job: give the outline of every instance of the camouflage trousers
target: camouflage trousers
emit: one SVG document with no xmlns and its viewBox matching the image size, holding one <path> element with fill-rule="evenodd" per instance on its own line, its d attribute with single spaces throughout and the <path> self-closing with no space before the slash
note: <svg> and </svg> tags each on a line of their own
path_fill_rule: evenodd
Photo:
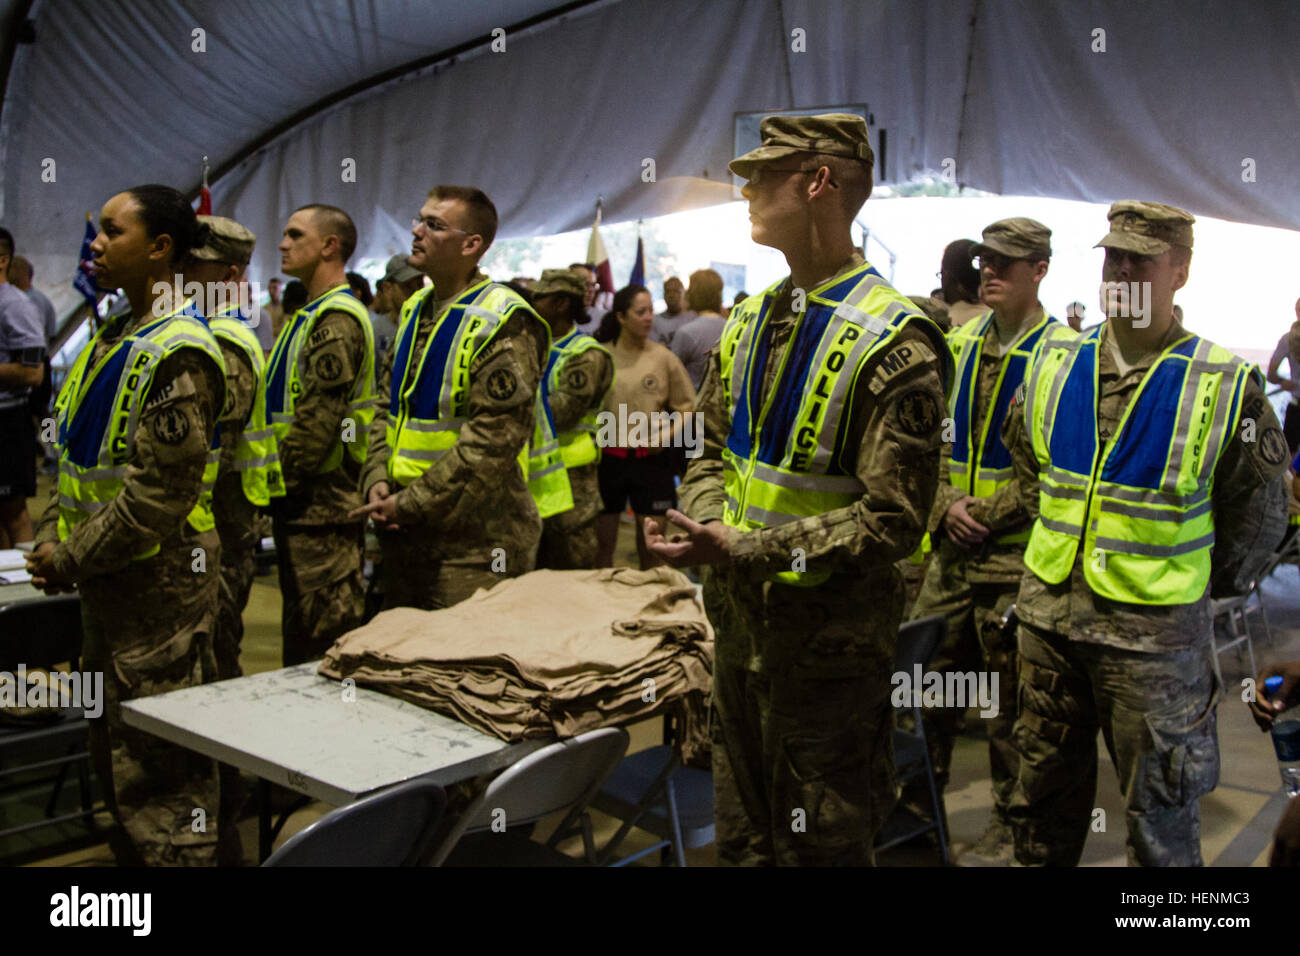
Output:
<svg viewBox="0 0 1300 956">
<path fill-rule="evenodd" d="M 364 619 L 365 588 L 362 570 L 363 546 L 363 528 L 361 524 L 311 526 L 290 526 L 277 522 L 273 525 L 282 596 L 283 665 L 289 666 L 321 658 L 337 638 L 360 625 Z"/>
<path fill-rule="evenodd" d="M 1127 651 L 1098 644 L 1078 642 L 1022 623 L 1019 630 L 1021 713 L 1014 732 L 1022 763 L 1010 808 L 1018 862 L 1025 865 L 1077 865 L 1093 819 L 1098 757 L 1095 737 L 1099 728 L 1118 773 L 1124 808 L 1129 866 L 1201 865 L 1198 798 L 1215 789 L 1219 772 L 1216 712 L 1219 693 L 1205 642 L 1179 652 L 1149 654 Z"/>
<path fill-rule="evenodd" d="M 719 662 L 714 670 L 712 753 L 719 862 L 730 865 L 873 865 L 873 837 L 892 809 L 896 798 L 891 732 L 888 674 L 840 679 L 795 679 L 757 673 Z"/>
<path fill-rule="evenodd" d="M 185 562 L 162 561 L 147 561 L 82 586 L 85 667 L 104 674 L 104 715 L 90 722 L 90 755 L 115 823 L 109 834 L 109 843 L 119 866 L 211 865 L 217 862 L 219 802 L 216 767 L 211 759 L 124 724 L 121 709 L 122 702 L 198 685 L 214 678 L 216 666 L 211 641 L 218 575 L 213 571 L 194 578 Z"/>
<path fill-rule="evenodd" d="M 465 557 L 446 557 L 429 551 L 427 537 L 411 531 L 381 534 L 383 586 L 383 608 L 406 607 L 434 610 L 452 606 L 464 600 L 481 588 L 489 589 L 506 577 L 513 577 L 533 570 L 533 553 L 506 554 L 503 558 L 503 571 L 494 572 L 492 559 L 477 555 Z"/>
<path fill-rule="evenodd" d="M 1017 652 L 1015 635 L 1004 635 L 1001 621 L 1017 597 L 1019 582 L 997 583 L 967 581 L 964 563 L 933 559 L 908 619 L 914 620 L 933 615 L 944 615 L 948 625 L 947 639 L 933 657 L 927 669 L 937 673 L 985 671 L 998 674 L 998 714 L 986 719 L 995 815 L 1006 824 L 1007 811 L 1018 772 L 1019 761 L 1013 735 L 1017 714 Z M 958 707 L 923 708 L 922 717 L 938 790 L 942 793 L 949 779 L 952 754 L 957 736 L 965 729 L 966 710 Z M 904 803 L 927 819 L 932 815 L 928 783 L 913 779 L 904 790 Z"/>
<path fill-rule="evenodd" d="M 570 510 L 544 519 L 536 567 L 557 570 L 582 570 L 595 568 L 597 556 L 597 541 L 596 524 L 601 505 L 598 480 L 597 467 L 595 464 L 567 470 L 575 506 Z"/>
<path fill-rule="evenodd" d="M 242 676 L 239 657 L 244 629 L 242 615 L 248 601 L 255 572 L 255 562 L 252 547 L 227 546 L 223 543 L 217 615 L 213 638 L 218 680 L 223 680 Z"/>
</svg>

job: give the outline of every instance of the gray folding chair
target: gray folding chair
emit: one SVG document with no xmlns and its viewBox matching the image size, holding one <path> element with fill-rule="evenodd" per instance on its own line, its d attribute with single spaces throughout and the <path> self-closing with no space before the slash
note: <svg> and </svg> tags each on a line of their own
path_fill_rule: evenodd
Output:
<svg viewBox="0 0 1300 956">
<path fill-rule="evenodd" d="M 551 744 L 531 754 L 504 770 L 466 810 L 428 861 L 431 866 L 566 865 L 574 861 L 554 848 L 577 827 L 581 830 L 587 860 L 595 859 L 590 820 L 586 811 L 593 796 L 626 751 L 630 737 L 623 728 L 604 728 Z M 569 813 L 544 845 L 516 836 L 516 828 L 569 807 Z"/>
<path fill-rule="evenodd" d="M 91 819 L 98 808 L 93 807 L 88 750 L 88 723 L 81 706 L 75 705 L 57 710 L 51 709 L 49 719 L 23 726 L 16 722 L 0 724 L 0 781 L 38 769 L 59 767 L 57 774 L 48 780 L 54 785 L 46 806 L 44 819 L 0 830 L 0 837 L 83 818 L 93 830 Z M 0 606 L 0 670 L 15 672 L 19 664 L 49 670 L 66 661 L 74 671 L 80 670 L 82 635 L 81 602 L 78 594 L 63 594 Z M 81 810 L 70 814 L 53 815 L 69 768 L 75 768 L 78 779 Z M 9 763 L 15 754 L 46 758 L 33 761 Z"/>
<path fill-rule="evenodd" d="M 929 786 L 934 816 L 933 821 L 923 821 L 919 826 L 907 828 L 900 832 L 881 832 L 874 849 L 881 851 L 894 847 L 932 830 L 937 830 L 941 858 L 945 865 L 949 862 L 945 807 L 942 794 L 937 788 L 924 727 L 918 693 L 912 703 L 914 730 L 904 730 L 895 726 L 892 732 L 896 777 L 899 784 L 924 774 Z M 895 663 L 896 670 L 910 674 L 918 663 L 924 670 L 947 637 L 947 620 L 942 614 L 904 623 L 899 630 Z"/>
<path fill-rule="evenodd" d="M 264 862 L 262 866 L 329 867 L 353 866 L 364 867 L 415 866 L 428 853 L 446 806 L 446 794 L 441 786 L 417 778 L 368 796 L 331 812 L 292 837 Z"/>
<path fill-rule="evenodd" d="M 606 780 L 592 802 L 592 808 L 622 821 L 620 828 L 602 850 L 596 863 L 617 867 L 627 865 L 657 850 L 671 850 L 676 866 L 686 867 L 685 850 L 708 846 L 715 838 L 713 778 L 709 770 L 683 767 L 675 731 L 680 715 L 670 712 L 665 714 L 664 743 L 625 757 Z M 650 846 L 617 860 L 613 858 L 619 845 L 633 827 L 652 833 L 659 840 Z"/>
</svg>

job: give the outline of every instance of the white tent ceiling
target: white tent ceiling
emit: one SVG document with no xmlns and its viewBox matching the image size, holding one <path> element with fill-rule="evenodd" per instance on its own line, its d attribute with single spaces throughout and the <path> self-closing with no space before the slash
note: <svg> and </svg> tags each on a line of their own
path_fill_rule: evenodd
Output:
<svg viewBox="0 0 1300 956">
<path fill-rule="evenodd" d="M 0 118 L 0 218 L 38 269 L 38 283 L 67 306 L 83 217 L 119 189 L 150 180 L 196 189 L 203 155 L 212 162 L 214 209 L 243 221 L 262 238 L 254 264 L 263 274 L 275 269 L 274 241 L 289 210 L 309 201 L 330 202 L 352 211 L 362 233 L 359 255 L 383 255 L 405 246 L 405 223 L 435 182 L 474 183 L 489 191 L 502 213 L 502 236 L 557 233 L 590 223 L 595 197 L 604 196 L 607 221 L 644 217 L 728 200 L 736 112 L 865 103 L 888 142 L 881 179 L 894 182 L 953 161 L 959 182 L 990 191 L 1104 201 L 1131 196 L 1167 201 L 1208 216 L 1300 229 L 1300 194 L 1293 168 L 1300 103 L 1300 5 L 1280 0 L 1244 4 L 1217 0 L 630 0 L 554 4 L 539 0 L 319 0 L 130 0 L 3 0 L 0 13 L 8 27 L 0 52 L 13 52 Z M 22 20 L 32 20 L 34 42 L 13 43 Z M 497 27 L 507 30 L 504 53 L 488 46 Z M 655 182 L 643 182 L 644 159 L 655 159 Z M 355 160 L 356 182 L 343 181 L 343 162 Z M 795 30 L 802 30 L 806 50 L 792 51 Z M 194 30 L 203 30 L 204 53 L 195 51 Z M 1253 160 L 1254 182 L 1242 176 L 1246 159 Z M 52 158 L 56 181 L 41 180 Z"/>
</svg>

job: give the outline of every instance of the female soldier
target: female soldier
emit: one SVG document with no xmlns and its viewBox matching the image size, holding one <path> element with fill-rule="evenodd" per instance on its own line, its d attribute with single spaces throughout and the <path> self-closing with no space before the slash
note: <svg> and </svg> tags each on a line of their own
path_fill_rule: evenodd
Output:
<svg viewBox="0 0 1300 956">
<path fill-rule="evenodd" d="M 70 372 L 57 401 L 59 478 L 37 530 L 35 551 L 28 559 L 34 584 L 50 594 L 76 586 L 82 596 L 85 661 L 104 681 L 103 716 L 91 721 L 91 753 L 115 821 L 109 842 L 120 865 L 197 865 L 215 862 L 217 795 L 213 761 L 124 725 L 119 707 L 122 701 L 200 684 L 215 674 L 211 634 L 221 556 L 210 501 L 219 455 L 213 435 L 225 400 L 224 368 L 219 348 L 195 304 L 180 300 L 175 274 L 197 237 L 198 223 L 185 197 L 170 187 L 146 184 L 113 196 L 101 210 L 100 230 L 91 246 L 98 285 L 124 290 L 131 312 L 107 322 L 85 347 Z"/>
</svg>

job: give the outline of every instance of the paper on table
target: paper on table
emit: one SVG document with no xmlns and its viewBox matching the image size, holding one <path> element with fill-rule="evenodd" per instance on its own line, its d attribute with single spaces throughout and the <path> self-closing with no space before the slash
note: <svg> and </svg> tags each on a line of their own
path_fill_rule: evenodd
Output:
<svg viewBox="0 0 1300 956">
<path fill-rule="evenodd" d="M 0 584 L 12 584 L 25 583 L 31 581 L 32 575 L 24 570 L 9 570 L 5 571 L 0 571 Z"/>
<path fill-rule="evenodd" d="M 0 571 L 6 571 L 25 568 L 25 562 L 24 553 L 17 549 L 4 549 L 0 551 Z"/>
</svg>

